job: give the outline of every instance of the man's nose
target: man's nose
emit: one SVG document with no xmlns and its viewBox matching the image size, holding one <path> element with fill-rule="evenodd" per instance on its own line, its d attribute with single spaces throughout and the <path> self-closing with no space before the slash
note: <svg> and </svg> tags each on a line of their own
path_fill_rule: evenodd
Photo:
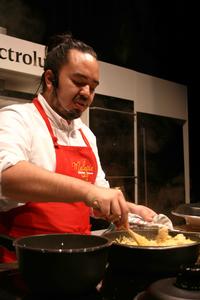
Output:
<svg viewBox="0 0 200 300">
<path fill-rule="evenodd" d="M 82 87 L 80 93 L 81 91 L 81 94 L 86 96 L 90 96 L 91 92 L 90 90 L 90 86 L 88 85 L 86 85 Z"/>
</svg>

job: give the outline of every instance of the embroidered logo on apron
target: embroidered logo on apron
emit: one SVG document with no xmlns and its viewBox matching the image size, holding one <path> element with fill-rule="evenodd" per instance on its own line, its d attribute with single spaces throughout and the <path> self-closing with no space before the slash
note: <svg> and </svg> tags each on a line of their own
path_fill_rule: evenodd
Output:
<svg viewBox="0 0 200 300">
<path fill-rule="evenodd" d="M 80 175 L 83 180 L 88 181 L 89 181 L 89 176 L 93 174 L 94 173 L 93 170 L 93 166 L 89 164 L 87 164 L 85 160 L 81 160 L 83 161 L 76 161 L 72 163 L 72 166 L 75 171 Z"/>
</svg>

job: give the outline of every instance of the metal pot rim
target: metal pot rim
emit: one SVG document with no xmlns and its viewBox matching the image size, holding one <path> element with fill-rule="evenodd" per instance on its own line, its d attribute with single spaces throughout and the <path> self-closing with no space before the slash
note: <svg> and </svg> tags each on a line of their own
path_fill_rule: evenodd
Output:
<svg viewBox="0 0 200 300">
<path fill-rule="evenodd" d="M 17 248 L 20 249 L 31 250 L 36 252 L 49 253 L 85 253 L 97 251 L 108 247 L 113 243 L 106 237 L 102 236 L 87 235 L 85 234 L 57 233 L 59 234 L 47 234 L 33 235 L 17 238 L 13 241 L 13 245 Z M 51 248 L 47 247 L 31 246 L 25 243 L 31 239 L 35 240 L 40 239 L 47 236 L 50 238 L 58 237 L 69 238 L 73 237 L 74 238 L 93 239 L 98 241 L 98 240 L 102 242 L 100 245 L 77 248 L 66 248 L 67 246 L 66 244 L 59 247 L 55 247 L 55 246 Z"/>
</svg>

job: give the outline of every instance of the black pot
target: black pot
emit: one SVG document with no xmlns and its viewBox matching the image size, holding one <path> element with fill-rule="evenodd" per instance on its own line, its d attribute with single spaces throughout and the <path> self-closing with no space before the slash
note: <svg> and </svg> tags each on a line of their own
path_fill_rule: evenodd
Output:
<svg viewBox="0 0 200 300">
<path fill-rule="evenodd" d="M 185 236 L 190 238 L 195 241 L 193 244 L 182 245 L 178 246 L 162 247 L 151 247 L 131 246 L 119 244 L 113 242 L 114 240 L 122 235 L 129 236 L 128 232 L 124 231 L 116 231 L 107 233 L 103 235 L 110 239 L 113 243 L 109 252 L 109 256 L 108 260 L 111 268 L 123 274 L 128 274 L 132 276 L 138 276 L 147 278 L 147 276 L 151 277 L 160 278 L 175 276 L 178 272 L 182 264 L 192 264 L 196 262 L 199 254 L 200 236 L 196 234 L 184 232 Z M 139 228 L 134 231 L 146 237 L 153 239 L 159 231 L 155 228 L 151 229 L 150 228 L 140 229 Z M 173 236 L 179 232 L 173 231 L 168 232 Z"/>
<path fill-rule="evenodd" d="M 19 270 L 25 282 L 31 291 L 38 293 L 58 294 L 83 294 L 93 290 L 96 286 L 103 278 L 107 262 L 109 247 L 111 243 L 106 237 L 95 236 L 91 235 L 69 234 L 47 234 L 43 235 L 35 235 L 16 239 L 13 244 L 16 250 L 19 268 Z"/>
</svg>

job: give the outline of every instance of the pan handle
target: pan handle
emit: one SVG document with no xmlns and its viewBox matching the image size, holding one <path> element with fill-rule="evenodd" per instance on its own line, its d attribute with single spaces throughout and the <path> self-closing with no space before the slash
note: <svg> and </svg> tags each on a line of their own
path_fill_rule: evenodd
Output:
<svg viewBox="0 0 200 300">
<path fill-rule="evenodd" d="M 15 251 L 15 248 L 13 244 L 14 240 L 14 239 L 6 235 L 0 234 L 0 246 L 2 246 L 11 251 Z"/>
</svg>

